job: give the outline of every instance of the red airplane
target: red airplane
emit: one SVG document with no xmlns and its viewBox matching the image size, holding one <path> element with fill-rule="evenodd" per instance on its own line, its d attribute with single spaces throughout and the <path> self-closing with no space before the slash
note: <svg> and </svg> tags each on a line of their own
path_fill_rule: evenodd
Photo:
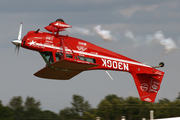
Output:
<svg viewBox="0 0 180 120">
<path fill-rule="evenodd" d="M 35 76 L 48 79 L 65 80 L 70 79 L 80 73 L 87 70 L 105 70 L 112 80 L 112 78 L 106 70 L 112 70 L 128 72 L 133 76 L 139 94 L 142 101 L 154 102 L 155 98 L 160 87 L 161 82 L 165 72 L 155 69 L 164 66 L 163 62 L 160 63 L 159 66 L 153 67 L 142 63 L 124 56 L 116 53 L 95 45 L 91 43 L 77 38 L 71 37 L 67 35 L 59 35 L 60 31 L 64 31 L 66 27 L 67 28 L 73 27 L 67 24 L 62 20 L 62 19 L 58 19 L 54 22 L 50 23 L 50 25 L 45 27 L 50 33 L 38 31 L 40 30 L 34 31 L 29 31 L 21 41 L 22 26 L 21 22 L 20 27 L 18 39 L 12 41 L 13 44 L 15 44 L 18 51 L 20 46 L 24 48 L 36 51 L 40 53 L 46 64 L 45 67 L 34 74 Z"/>
</svg>

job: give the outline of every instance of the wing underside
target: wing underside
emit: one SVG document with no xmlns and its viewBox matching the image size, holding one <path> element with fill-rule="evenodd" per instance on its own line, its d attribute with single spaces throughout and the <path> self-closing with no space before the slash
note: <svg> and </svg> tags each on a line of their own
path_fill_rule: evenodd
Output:
<svg viewBox="0 0 180 120">
<path fill-rule="evenodd" d="M 83 71 L 96 66 L 98 65 L 94 64 L 85 62 L 87 63 L 85 63 L 81 61 L 75 61 L 71 59 L 64 59 L 59 61 L 58 61 L 54 63 L 49 66 L 47 66 L 42 69 L 34 74 L 35 76 L 43 78 L 52 79 L 62 80 L 66 80 L 70 79 Z"/>
<path fill-rule="evenodd" d="M 83 71 L 73 71 L 75 70 L 68 71 L 58 70 L 48 67 L 44 67 L 44 68 L 34 74 L 36 76 L 42 78 L 50 79 L 65 80 L 71 79 L 73 77 L 82 72 Z"/>
</svg>

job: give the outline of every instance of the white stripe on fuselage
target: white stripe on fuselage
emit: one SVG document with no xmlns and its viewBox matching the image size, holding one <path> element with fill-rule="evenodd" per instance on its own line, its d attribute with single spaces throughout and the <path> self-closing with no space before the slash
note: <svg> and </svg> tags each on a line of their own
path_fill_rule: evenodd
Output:
<svg viewBox="0 0 180 120">
<path fill-rule="evenodd" d="M 130 63 L 131 64 L 143 66 L 147 67 L 151 67 L 151 66 L 136 62 L 126 60 L 110 57 L 101 55 L 93 54 L 86 52 L 75 50 L 73 50 L 73 52 L 81 54 L 88 55 L 94 57 L 102 58 L 107 59 L 118 61 L 126 63 Z M 56 49 L 60 50 L 60 47 L 57 47 L 53 45 L 49 45 L 37 43 L 35 43 L 36 46 L 45 47 Z M 64 49 L 67 51 L 72 51 L 69 49 Z"/>
</svg>

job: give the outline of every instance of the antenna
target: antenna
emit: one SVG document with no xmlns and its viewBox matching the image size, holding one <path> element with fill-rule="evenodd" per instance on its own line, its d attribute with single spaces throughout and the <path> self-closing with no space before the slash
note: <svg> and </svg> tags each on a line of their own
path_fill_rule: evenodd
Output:
<svg viewBox="0 0 180 120">
<path fill-rule="evenodd" d="M 106 71 L 106 72 L 111 79 L 112 81 L 113 79 L 110 74 L 109 74 L 107 70 Z"/>
</svg>

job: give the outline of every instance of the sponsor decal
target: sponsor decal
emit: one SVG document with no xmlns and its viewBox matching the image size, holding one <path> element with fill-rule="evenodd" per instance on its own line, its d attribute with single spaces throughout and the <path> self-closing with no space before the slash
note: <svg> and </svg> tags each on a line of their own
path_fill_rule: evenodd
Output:
<svg viewBox="0 0 180 120">
<path fill-rule="evenodd" d="M 84 46 L 76 46 L 79 51 L 85 51 L 87 48 Z"/>
<path fill-rule="evenodd" d="M 29 44 L 29 46 L 31 46 L 34 45 L 32 46 L 36 45 L 36 41 L 35 43 L 33 40 L 27 44 Z"/>
<path fill-rule="evenodd" d="M 149 98 L 145 98 L 144 100 L 148 102 L 149 102 L 153 101 Z"/>
<path fill-rule="evenodd" d="M 147 91 L 148 89 L 148 84 L 144 83 L 142 83 L 140 87 L 141 90 L 143 91 Z"/>
<path fill-rule="evenodd" d="M 161 76 L 162 74 L 162 72 L 158 71 L 156 71 L 155 74 L 157 74 Z"/>
<path fill-rule="evenodd" d="M 46 39 L 49 40 L 53 40 L 53 36 L 46 36 Z"/>
<path fill-rule="evenodd" d="M 88 44 L 83 42 L 78 42 L 79 45 L 83 45 L 86 46 Z"/>
<path fill-rule="evenodd" d="M 158 93 L 156 92 L 158 92 L 159 84 L 161 83 L 154 81 L 153 82 L 151 87 L 151 91 Z"/>
</svg>

